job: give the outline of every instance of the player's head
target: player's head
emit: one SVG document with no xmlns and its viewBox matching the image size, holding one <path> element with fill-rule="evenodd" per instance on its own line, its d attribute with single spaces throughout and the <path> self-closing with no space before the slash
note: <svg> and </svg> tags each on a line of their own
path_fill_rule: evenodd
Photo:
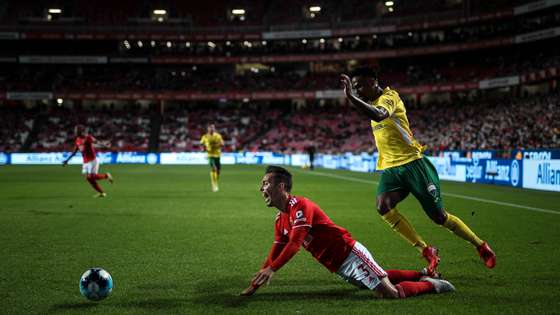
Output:
<svg viewBox="0 0 560 315">
<path fill-rule="evenodd" d="M 210 133 L 210 134 L 215 132 L 215 125 L 213 124 L 208 124 L 207 128 L 207 132 Z"/>
<path fill-rule="evenodd" d="M 74 131 L 76 136 L 81 136 L 85 135 L 86 129 L 84 125 L 79 124 L 75 126 Z"/>
<path fill-rule="evenodd" d="M 279 208 L 283 206 L 282 202 L 283 198 L 286 194 L 291 192 L 292 184 L 292 175 L 285 169 L 281 167 L 277 166 L 268 166 L 263 177 L 260 190 L 264 199 L 268 207 L 274 206 Z"/>
<path fill-rule="evenodd" d="M 378 76 L 375 70 L 368 66 L 363 66 L 355 69 L 350 73 L 350 77 L 352 82 L 353 87 L 361 98 L 372 101 L 378 98 L 382 91 L 378 84 Z"/>
</svg>

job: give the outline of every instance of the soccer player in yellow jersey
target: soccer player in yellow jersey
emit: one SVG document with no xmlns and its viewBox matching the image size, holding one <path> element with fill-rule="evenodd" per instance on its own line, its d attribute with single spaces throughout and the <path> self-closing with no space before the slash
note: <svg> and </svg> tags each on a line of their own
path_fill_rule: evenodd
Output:
<svg viewBox="0 0 560 315">
<path fill-rule="evenodd" d="M 200 141 L 201 144 L 204 145 L 206 151 L 208 155 L 209 164 L 211 168 L 211 172 L 210 175 L 211 179 L 212 191 L 215 192 L 219 191 L 218 183 L 221 167 L 220 159 L 221 153 L 221 148 L 223 147 L 224 143 L 222 136 L 217 132 L 216 132 L 214 124 L 210 124 L 207 128 L 207 133 L 203 135 Z"/>
<path fill-rule="evenodd" d="M 458 236 L 469 242 L 476 247 L 481 258 L 488 268 L 494 268 L 497 258 L 488 243 L 482 240 L 459 218 L 451 214 L 443 206 L 439 178 L 436 170 L 429 160 L 423 156 L 424 147 L 415 140 L 410 130 L 405 107 L 403 102 L 396 91 L 388 87 L 384 88 L 379 87 L 377 73 L 370 67 L 361 67 L 354 70 L 350 76 L 343 74 L 341 80 L 346 97 L 359 111 L 370 119 L 374 137 L 379 155 L 376 169 L 383 171 L 377 192 L 377 210 L 384 220 L 396 231 L 421 252 L 423 257 L 429 262 L 428 268 L 429 272 L 434 272 L 439 262 L 438 251 L 435 247 L 428 245 L 417 233 L 410 223 L 397 209 L 397 204 L 403 200 L 411 193 L 419 201 L 427 215 L 436 223 L 445 227 Z"/>
</svg>

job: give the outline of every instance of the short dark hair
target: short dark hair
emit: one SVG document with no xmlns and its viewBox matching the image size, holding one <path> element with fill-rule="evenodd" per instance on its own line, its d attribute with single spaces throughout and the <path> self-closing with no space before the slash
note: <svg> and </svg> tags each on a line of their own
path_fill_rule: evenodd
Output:
<svg viewBox="0 0 560 315">
<path fill-rule="evenodd" d="M 350 76 L 351 78 L 359 76 L 364 77 L 369 77 L 374 79 L 378 79 L 378 75 L 377 73 L 372 67 L 368 66 L 360 66 L 351 71 Z"/>
<path fill-rule="evenodd" d="M 284 168 L 277 166 L 268 166 L 266 169 L 265 174 L 272 174 L 272 175 L 274 179 L 274 183 L 284 183 L 286 192 L 291 192 L 292 184 L 292 175 Z"/>
</svg>

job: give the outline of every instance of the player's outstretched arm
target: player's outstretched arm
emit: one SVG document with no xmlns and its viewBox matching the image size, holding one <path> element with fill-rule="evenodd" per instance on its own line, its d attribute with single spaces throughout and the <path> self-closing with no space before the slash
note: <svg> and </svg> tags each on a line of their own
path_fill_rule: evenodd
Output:
<svg viewBox="0 0 560 315">
<path fill-rule="evenodd" d="M 255 284 L 255 280 L 261 271 L 270 266 L 271 263 L 279 256 L 286 244 L 277 242 L 274 242 L 270 250 L 267 258 L 263 264 L 260 271 L 254 276 L 251 282 L 250 286 L 240 293 L 241 296 L 249 296 L 253 295 L 260 286 Z M 270 276 L 268 280 L 270 280 Z"/>
<path fill-rule="evenodd" d="M 308 233 L 309 229 L 308 227 L 301 227 L 292 230 L 287 244 L 275 244 L 271 250 L 269 257 L 260 271 L 256 273 L 251 282 L 251 286 L 244 290 L 241 294 L 243 296 L 249 296 L 255 293 L 255 292 L 261 285 L 269 283 L 274 273 L 289 261 L 299 250 L 304 240 Z"/>
<path fill-rule="evenodd" d="M 77 153 L 78 149 L 78 147 L 75 148 L 75 149 L 68 158 L 64 161 L 63 161 L 62 165 L 63 167 L 66 166 L 70 159 Z"/>
<path fill-rule="evenodd" d="M 389 113 L 385 108 L 371 105 L 365 102 L 355 95 L 352 90 L 352 86 L 350 77 L 345 74 L 341 74 L 341 82 L 343 86 L 344 92 L 347 98 L 359 111 L 367 116 L 371 119 L 377 122 L 381 121 L 389 117 Z"/>
</svg>

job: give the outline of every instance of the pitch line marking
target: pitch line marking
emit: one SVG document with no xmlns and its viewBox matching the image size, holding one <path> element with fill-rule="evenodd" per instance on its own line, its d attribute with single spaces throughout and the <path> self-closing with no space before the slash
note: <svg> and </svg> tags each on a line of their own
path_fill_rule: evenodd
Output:
<svg viewBox="0 0 560 315">
<path fill-rule="evenodd" d="M 441 195 L 457 198 L 476 201 L 493 204 L 523 209 L 531 211 L 560 215 L 560 211 L 556 211 L 552 210 L 534 207 L 522 205 L 499 201 L 487 199 L 452 193 L 445 193 L 445 192 Z M 354 182 L 370 184 L 377 184 L 378 186 L 379 182 L 374 180 L 368 180 L 345 176 L 314 171 L 312 172 L 304 172 L 307 174 L 328 177 L 345 180 Z M 301 173 L 305 173 L 303 172 L 297 171 Z"/>
</svg>

